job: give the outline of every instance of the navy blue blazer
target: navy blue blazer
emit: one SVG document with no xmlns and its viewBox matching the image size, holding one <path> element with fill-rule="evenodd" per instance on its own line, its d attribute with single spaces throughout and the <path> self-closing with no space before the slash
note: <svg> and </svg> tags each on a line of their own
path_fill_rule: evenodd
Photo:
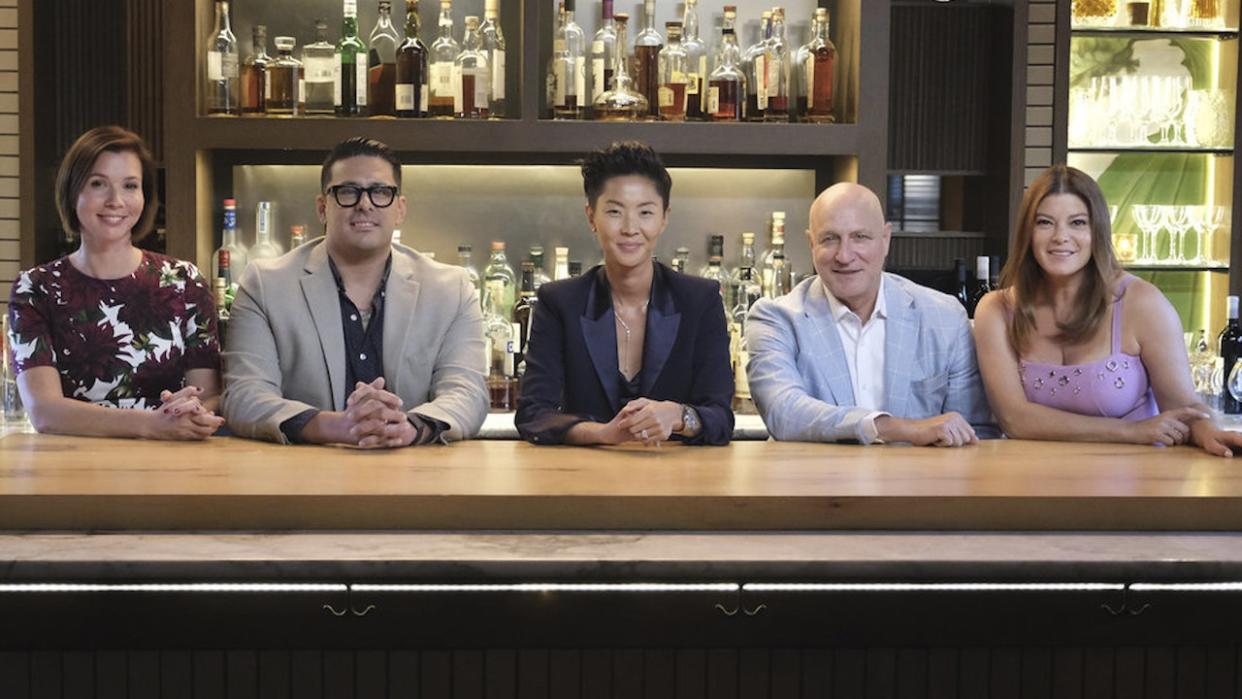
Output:
<svg viewBox="0 0 1242 699">
<path fill-rule="evenodd" d="M 515 423 L 522 438 L 537 444 L 560 444 L 570 427 L 584 421 L 607 423 L 621 410 L 616 325 L 609 282 L 602 266 L 596 266 L 579 277 L 542 284 L 537 295 Z M 731 405 L 734 387 L 729 354 L 729 338 L 718 284 L 714 281 L 675 272 L 662 264 L 655 263 L 640 375 L 641 396 L 656 400 L 668 400 L 691 405 L 699 414 L 703 429 L 693 439 L 672 436 L 687 443 L 721 445 L 730 442 L 734 421 Z"/>
</svg>

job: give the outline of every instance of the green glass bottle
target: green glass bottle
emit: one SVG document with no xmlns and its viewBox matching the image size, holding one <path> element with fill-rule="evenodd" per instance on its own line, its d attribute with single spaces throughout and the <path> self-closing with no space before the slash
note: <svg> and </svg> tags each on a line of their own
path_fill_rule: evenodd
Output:
<svg viewBox="0 0 1242 699">
<path fill-rule="evenodd" d="M 361 116 L 366 114 L 367 96 L 367 49 L 365 43 L 358 36 L 357 0 L 343 0 L 343 14 L 342 37 L 336 47 L 337 67 L 334 83 L 334 105 L 339 116 Z"/>
</svg>

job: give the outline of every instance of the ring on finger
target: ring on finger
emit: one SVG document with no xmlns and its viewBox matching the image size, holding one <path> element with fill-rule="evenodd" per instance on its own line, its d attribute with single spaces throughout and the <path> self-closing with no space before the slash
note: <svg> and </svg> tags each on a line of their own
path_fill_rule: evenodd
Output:
<svg viewBox="0 0 1242 699">
<path fill-rule="evenodd" d="M 648 430 L 644 428 L 641 432 L 641 437 L 645 440 L 649 439 L 648 432 Z"/>
</svg>

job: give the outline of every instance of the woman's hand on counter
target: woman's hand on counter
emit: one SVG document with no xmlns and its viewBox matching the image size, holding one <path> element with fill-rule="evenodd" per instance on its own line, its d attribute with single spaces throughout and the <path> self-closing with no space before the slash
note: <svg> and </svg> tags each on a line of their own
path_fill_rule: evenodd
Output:
<svg viewBox="0 0 1242 699">
<path fill-rule="evenodd" d="M 621 420 L 620 426 L 627 432 L 630 439 L 643 442 L 645 446 L 657 446 L 662 442 L 668 440 L 673 432 L 682 428 L 682 407 L 680 403 L 669 401 L 654 401 L 647 398 L 638 398 L 625 406 L 617 415 Z"/>
<path fill-rule="evenodd" d="M 1206 421 L 1210 424 L 1210 414 L 1196 406 L 1188 406 L 1164 411 L 1149 419 L 1126 424 L 1130 443 L 1164 446 L 1173 446 L 1186 444 L 1190 438 L 1193 424 Z"/>
<path fill-rule="evenodd" d="M 187 386 L 174 393 L 166 390 L 161 393 L 162 404 L 158 408 L 146 412 L 144 418 L 147 423 L 145 433 L 148 438 L 170 440 L 202 440 L 214 434 L 224 422 L 223 418 L 212 413 L 203 406 L 199 399 L 202 392 L 197 386 Z"/>
<path fill-rule="evenodd" d="M 1221 429 L 1210 419 L 1204 419 L 1192 423 L 1190 427 L 1190 441 L 1211 454 L 1224 457 L 1232 457 L 1235 449 L 1242 449 L 1242 433 Z"/>
</svg>

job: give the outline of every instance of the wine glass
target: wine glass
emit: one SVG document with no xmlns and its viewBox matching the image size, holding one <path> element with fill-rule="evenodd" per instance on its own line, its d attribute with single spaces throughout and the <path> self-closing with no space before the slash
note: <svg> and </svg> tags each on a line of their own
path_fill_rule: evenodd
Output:
<svg viewBox="0 0 1242 699">
<path fill-rule="evenodd" d="M 1202 205 L 1185 206 L 1189 220 L 1186 235 L 1187 242 L 1193 242 L 1194 256 L 1186 258 L 1186 262 L 1196 266 L 1206 264 L 1204 245 L 1206 238 L 1204 231 L 1207 219 L 1210 215 L 1210 207 Z"/>
<path fill-rule="evenodd" d="M 1242 359 L 1236 360 L 1226 382 L 1226 389 L 1233 398 L 1237 401 L 1242 402 Z"/>
<path fill-rule="evenodd" d="M 1142 233 L 1142 241 L 1136 261 L 1140 264 L 1152 264 L 1157 261 L 1156 252 L 1156 236 L 1163 224 L 1164 207 L 1153 205 L 1132 205 L 1132 218 Z"/>
<path fill-rule="evenodd" d="M 1175 265 L 1182 265 L 1186 262 L 1183 252 L 1183 236 L 1190 226 L 1190 215 L 1187 206 L 1179 205 L 1165 207 L 1164 223 L 1170 234 L 1170 251 L 1168 262 Z"/>
</svg>

